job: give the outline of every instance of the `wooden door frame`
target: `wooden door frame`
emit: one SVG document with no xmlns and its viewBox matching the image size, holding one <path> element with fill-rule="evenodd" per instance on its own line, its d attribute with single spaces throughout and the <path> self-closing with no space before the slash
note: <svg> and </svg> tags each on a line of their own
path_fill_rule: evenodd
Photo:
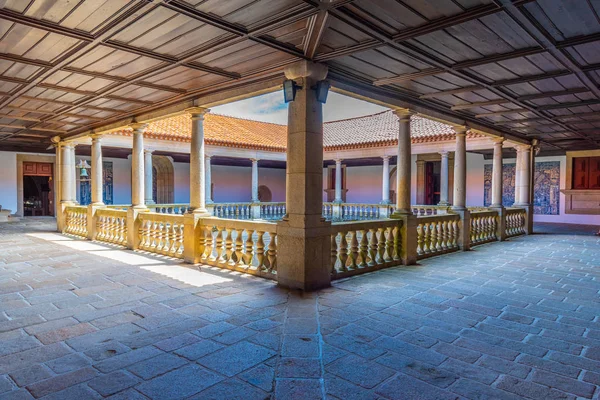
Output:
<svg viewBox="0 0 600 400">
<path fill-rule="evenodd" d="M 54 199 L 53 200 L 53 215 L 56 216 L 57 212 L 57 204 L 59 200 L 57 197 L 57 189 L 55 184 L 56 180 L 56 161 L 55 156 L 51 155 L 25 154 L 17 154 L 17 209 L 15 214 L 20 217 L 24 217 L 24 206 L 23 208 L 24 194 L 23 181 L 24 177 L 23 168 L 23 162 L 47 163 L 52 164 L 52 179 Z"/>
</svg>

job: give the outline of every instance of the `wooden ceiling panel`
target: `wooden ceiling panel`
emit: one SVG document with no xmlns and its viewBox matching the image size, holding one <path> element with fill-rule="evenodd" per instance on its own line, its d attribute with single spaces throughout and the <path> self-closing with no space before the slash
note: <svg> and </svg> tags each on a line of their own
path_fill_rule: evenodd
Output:
<svg viewBox="0 0 600 400">
<path fill-rule="evenodd" d="M 369 41 L 370 37 L 358 30 L 346 24 L 335 18 L 331 18 L 329 24 L 329 28 L 323 35 L 322 43 L 332 49 L 337 49 L 342 47 L 355 45 L 364 42 Z"/>
<path fill-rule="evenodd" d="M 594 12 L 590 7 L 588 1 L 569 1 L 566 7 L 564 1 L 550 0 L 540 0 L 525 5 L 526 11 L 531 14 L 546 31 L 551 34 L 554 40 L 558 41 L 574 37 L 600 32 L 600 25 Z"/>
<path fill-rule="evenodd" d="M 276 15 L 288 12 L 293 8 L 299 6 L 303 6 L 303 2 L 299 0 L 256 0 L 252 1 L 234 0 L 223 1 L 221 0 L 210 0 L 201 2 L 186 0 L 190 3 L 200 3 L 195 8 L 201 11 L 217 15 L 227 21 L 234 24 L 238 24 L 242 26 L 250 26 Z"/>
<path fill-rule="evenodd" d="M 104 0 L 102 1 L 85 1 L 79 2 L 77 7 L 63 20 L 61 21 L 61 25 L 68 28 L 80 30 L 92 33 L 105 27 L 106 22 L 121 10 L 135 2 L 132 0 Z M 67 0 L 63 0 L 55 3 L 58 4 L 64 2 L 74 4 Z M 35 0 L 38 2 L 46 2 L 42 0 Z"/>
<path fill-rule="evenodd" d="M 76 39 L 53 33 L 50 33 L 41 40 L 32 48 L 24 54 L 24 56 L 38 60 L 53 62 L 66 53 L 82 43 L 81 41 Z"/>
<path fill-rule="evenodd" d="M 349 10 L 369 22 L 375 25 L 380 26 L 389 34 L 397 33 L 405 29 L 419 26 L 428 21 L 416 11 L 399 2 L 382 2 L 370 0 L 358 0 L 345 7 Z"/>
</svg>

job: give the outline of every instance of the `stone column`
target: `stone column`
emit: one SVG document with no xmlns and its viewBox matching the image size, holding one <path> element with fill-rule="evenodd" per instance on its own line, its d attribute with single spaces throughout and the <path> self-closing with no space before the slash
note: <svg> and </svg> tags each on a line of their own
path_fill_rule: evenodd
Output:
<svg viewBox="0 0 600 400">
<path fill-rule="evenodd" d="M 103 206 L 103 162 L 101 140 L 101 135 L 92 135 L 91 156 L 91 204 L 95 206 Z"/>
<path fill-rule="evenodd" d="M 211 160 L 212 156 L 208 155 L 205 155 L 205 200 L 207 204 L 211 204 L 213 203 L 211 190 L 212 188 L 212 179 L 211 164 Z"/>
<path fill-rule="evenodd" d="M 527 226 L 526 230 L 527 234 L 533 234 L 533 227 L 534 223 L 533 219 L 534 215 L 533 211 L 534 207 L 535 199 L 535 189 L 534 185 L 535 181 L 535 172 L 536 160 L 535 162 L 536 155 L 539 150 L 539 139 L 533 139 L 532 144 L 530 150 L 530 171 L 529 178 L 530 176 L 529 185 L 529 207 L 527 208 L 528 216 Z"/>
<path fill-rule="evenodd" d="M 397 167 L 397 191 L 396 214 L 412 215 L 411 198 L 411 148 L 410 125 L 410 118 L 413 113 L 409 110 L 403 109 L 398 109 L 393 112 L 398 116 L 399 121 Z"/>
<path fill-rule="evenodd" d="M 192 125 L 192 133 L 190 149 L 190 212 L 184 215 L 184 261 L 192 263 L 199 262 L 201 256 L 204 248 L 199 239 L 204 233 L 202 222 L 202 218 L 208 218 L 212 215 L 206 210 L 206 193 L 207 187 L 205 182 L 206 174 L 205 167 L 206 163 L 203 125 L 204 117 L 210 110 L 202 107 L 195 107 L 185 110 L 191 117 L 190 122 Z"/>
<path fill-rule="evenodd" d="M 151 204 L 155 204 L 153 196 L 153 164 L 152 155 L 153 151 L 144 149 L 144 181 L 145 203 L 146 205 Z"/>
<path fill-rule="evenodd" d="M 492 181 L 492 190 L 491 207 L 498 208 L 503 206 L 503 201 L 502 197 L 503 191 L 503 165 L 502 146 L 505 138 L 498 138 L 494 140 L 493 164 Z"/>
<path fill-rule="evenodd" d="M 186 110 L 191 116 L 192 132 L 190 158 L 190 210 L 197 214 L 204 215 L 208 215 L 205 205 L 205 192 L 206 188 L 204 180 L 205 178 L 205 152 L 203 124 L 204 120 L 204 115 L 211 110 L 200 107 L 195 107 Z"/>
<path fill-rule="evenodd" d="M 144 142 L 143 133 L 147 125 L 145 124 L 140 124 L 136 123 L 129 126 L 133 129 L 132 163 L 132 207 L 138 209 L 145 209 L 144 196 L 145 198 L 144 179 L 145 175 L 144 160 Z"/>
<path fill-rule="evenodd" d="M 61 203 L 62 195 L 61 196 L 62 184 L 62 172 L 61 167 L 62 163 L 61 158 L 62 154 L 60 138 L 59 136 L 56 136 L 51 139 L 55 150 L 54 178 L 53 187 L 54 197 L 53 201 L 55 206 L 55 213 L 57 224 L 57 231 L 62 233 L 63 227 L 63 215 Z"/>
<path fill-rule="evenodd" d="M 389 173 L 390 169 L 389 164 L 390 156 L 383 156 L 382 183 L 382 199 L 381 204 L 390 204 L 390 180 Z"/>
<path fill-rule="evenodd" d="M 70 185 L 71 192 L 70 196 L 73 200 L 74 203 L 78 204 L 77 197 L 77 172 L 79 171 L 76 167 L 77 163 L 76 158 L 76 144 L 74 144 L 69 148 L 71 162 L 73 167 L 70 170 L 72 178 L 72 185 Z"/>
<path fill-rule="evenodd" d="M 61 181 L 62 185 L 61 192 L 61 203 L 73 204 L 75 202 L 75 198 L 73 195 L 73 190 L 75 187 L 75 169 L 74 146 L 72 143 L 66 142 L 61 145 Z"/>
<path fill-rule="evenodd" d="M 425 204 L 426 178 L 426 168 L 425 170 L 426 160 L 415 160 L 416 168 L 416 176 L 417 180 L 416 189 L 416 204 L 422 205 Z"/>
<path fill-rule="evenodd" d="M 252 165 L 252 200 L 251 198 L 252 203 L 258 203 L 259 201 L 258 190 L 259 185 L 258 180 L 258 159 L 251 159 Z"/>
<path fill-rule="evenodd" d="M 335 173 L 335 195 L 334 202 L 339 203 L 343 202 L 342 197 L 342 160 L 340 159 L 335 159 L 336 170 Z"/>
<path fill-rule="evenodd" d="M 529 195 L 530 185 L 530 145 L 520 145 L 517 149 L 520 160 L 520 168 L 518 172 L 519 180 L 518 193 L 519 191 L 519 197 L 517 200 L 517 204 L 520 206 L 528 206 L 530 203 Z"/>
<path fill-rule="evenodd" d="M 331 275 L 331 224 L 322 218 L 323 151 L 323 115 L 322 104 L 318 101 L 313 88 L 317 82 L 326 78 L 328 70 L 326 66 L 308 61 L 300 61 L 285 68 L 286 79 L 294 80 L 299 87 L 294 100 L 288 104 L 286 187 L 286 199 L 287 215 L 277 224 L 278 254 L 277 279 L 279 284 L 286 287 L 305 290 L 316 290 L 330 285 Z"/>
<path fill-rule="evenodd" d="M 498 214 L 496 237 L 500 241 L 506 240 L 505 217 L 505 211 L 503 203 L 503 160 L 502 149 L 504 138 L 496 138 L 494 141 L 493 166 L 492 177 L 492 195 L 490 208 L 495 210 Z"/>
<path fill-rule="evenodd" d="M 522 164 L 522 156 L 517 147 L 517 148 L 514 149 L 518 152 L 516 153 L 515 176 L 515 196 L 513 205 L 515 206 L 518 205 L 520 196 L 520 183 Z"/>
<path fill-rule="evenodd" d="M 397 158 L 397 178 L 396 185 L 397 189 L 396 209 L 392 217 L 403 221 L 401 233 L 401 246 L 402 252 L 401 257 L 404 264 L 407 265 L 415 264 L 417 256 L 417 217 L 412 213 L 411 198 L 411 135 L 410 118 L 413 112 L 406 109 L 395 109 L 394 114 L 398 116 L 399 124 Z"/>
<path fill-rule="evenodd" d="M 449 200 L 449 151 L 443 151 L 439 153 L 441 156 L 441 160 L 440 193 L 440 200 L 439 205 L 444 206 L 450 205 Z"/>
<path fill-rule="evenodd" d="M 466 138 L 467 126 L 459 126 L 454 128 L 456 133 L 456 148 L 454 160 L 454 194 L 453 199 L 454 203 L 452 208 L 453 212 L 459 214 L 461 219 L 461 223 L 459 235 L 459 247 L 463 250 L 470 250 L 470 215 L 466 205 L 466 181 L 467 177 L 466 146 Z"/>
</svg>

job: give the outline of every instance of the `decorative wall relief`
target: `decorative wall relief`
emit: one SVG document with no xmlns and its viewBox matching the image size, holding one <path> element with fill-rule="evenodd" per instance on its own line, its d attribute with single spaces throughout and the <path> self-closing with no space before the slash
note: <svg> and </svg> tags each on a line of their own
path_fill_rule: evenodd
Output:
<svg viewBox="0 0 600 400">
<path fill-rule="evenodd" d="M 104 204 L 113 204 L 113 162 L 103 161 L 103 200 Z M 85 181 L 80 181 L 80 205 L 87 205 L 91 203 L 91 180 L 87 180 Z M 90 177 L 91 175 L 91 168 L 89 172 Z"/>
<path fill-rule="evenodd" d="M 560 161 L 552 161 L 550 162 L 536 162 L 535 166 L 534 191 L 534 214 L 549 215 L 559 215 L 560 173 Z M 510 207 L 514 202 L 516 164 L 503 164 L 503 204 Z M 491 202 L 492 168 L 491 164 L 484 165 L 484 205 L 489 206 Z"/>
</svg>

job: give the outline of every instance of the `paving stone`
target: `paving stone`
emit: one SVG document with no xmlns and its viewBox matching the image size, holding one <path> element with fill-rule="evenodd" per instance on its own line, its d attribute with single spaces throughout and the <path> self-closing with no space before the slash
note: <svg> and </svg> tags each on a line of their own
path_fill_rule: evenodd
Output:
<svg viewBox="0 0 600 400">
<path fill-rule="evenodd" d="M 187 364 L 186 360 L 180 357 L 170 354 L 160 354 L 162 355 L 143 361 L 139 362 L 127 368 L 129 371 L 145 380 L 150 379 Z"/>
<path fill-rule="evenodd" d="M 101 361 L 94 364 L 94 367 L 100 371 L 105 373 L 110 372 L 127 367 L 128 366 L 136 363 L 156 356 L 163 353 L 163 352 L 152 346 L 148 346 L 143 348 L 124 353 Z"/>
<path fill-rule="evenodd" d="M 144 395 L 134 389 L 128 389 L 108 397 L 105 399 L 116 400 L 147 400 L 148 398 Z"/>
<path fill-rule="evenodd" d="M 484 355 L 478 363 L 482 367 L 502 373 L 514 376 L 518 378 L 526 378 L 529 374 L 532 368 L 522 365 L 499 358 L 487 355 Z"/>
<path fill-rule="evenodd" d="M 88 382 L 89 387 L 90 387 L 105 397 L 119 392 L 133 386 L 139 382 L 139 378 L 136 377 L 122 371 L 118 371 L 95 378 Z"/>
<path fill-rule="evenodd" d="M 428 383 L 444 388 L 449 386 L 455 382 L 459 377 L 457 374 L 447 369 L 445 369 L 421 362 L 400 354 L 390 352 L 376 359 L 376 362 L 390 368 L 395 371 L 400 371 L 405 374 L 410 375 Z"/>
<path fill-rule="evenodd" d="M 366 388 L 373 388 L 386 379 L 394 375 L 394 370 L 377 363 L 372 362 L 354 355 L 349 356 L 339 359 L 327 365 L 324 369 L 328 372 L 339 376 L 351 382 Z"/>
<path fill-rule="evenodd" d="M 46 364 L 54 373 L 59 374 L 83 368 L 87 366 L 91 363 L 87 358 L 78 353 L 74 353 L 48 362 Z"/>
<path fill-rule="evenodd" d="M 57 343 L 33 349 L 5 356 L 0 358 L 0 374 L 19 370 L 37 363 L 43 362 L 61 357 L 70 353 L 70 349 L 62 343 Z"/>
<path fill-rule="evenodd" d="M 333 374 L 327 374 L 325 377 L 325 384 L 326 394 L 330 396 L 335 396 L 335 398 L 347 400 L 375 400 L 381 397 L 371 391 L 372 390 L 367 390 L 359 386 L 353 384 Z"/>
<path fill-rule="evenodd" d="M 276 381 L 275 394 L 275 398 L 279 399 L 302 400 L 319 400 L 323 399 L 324 390 L 320 381 L 316 379 L 279 379 Z"/>
<path fill-rule="evenodd" d="M 476 381 L 465 379 L 461 379 L 448 389 L 453 392 L 470 399 L 484 400 L 488 399 L 501 400 L 519 400 L 524 398 L 497 388 L 494 388 Z"/>
<path fill-rule="evenodd" d="M 192 344 L 176 350 L 174 353 L 193 361 L 212 353 L 225 347 L 221 344 L 214 342 L 210 340 L 201 340 L 200 342 Z"/>
<path fill-rule="evenodd" d="M 113 340 L 109 340 L 109 341 L 96 346 L 85 352 L 83 354 L 95 361 L 100 361 L 121 354 L 131 351 L 130 348 L 118 342 Z"/>
<path fill-rule="evenodd" d="M 206 389 L 189 399 L 206 400 L 221 400 L 225 399 L 230 400 L 264 400 L 269 398 L 267 393 L 251 385 L 236 379 L 228 379 Z"/>
<path fill-rule="evenodd" d="M 27 336 L 23 336 L 10 340 L 6 340 L 2 342 L 2 346 L 0 348 L 0 357 L 11 354 L 20 352 L 41 346 L 38 340 L 33 337 Z"/>
<path fill-rule="evenodd" d="M 319 358 L 309 359 L 311 358 L 300 358 L 284 357 L 280 359 L 277 371 L 277 378 L 321 378 L 321 362 Z"/>
<path fill-rule="evenodd" d="M 242 373 L 237 376 L 239 378 L 267 392 L 271 392 L 273 389 L 273 383 L 275 375 L 275 368 L 264 364 L 258 366 Z"/>
<path fill-rule="evenodd" d="M 486 384 L 490 384 L 495 381 L 499 374 L 493 371 L 458 360 L 450 358 L 440 365 L 440 367 L 450 371 L 462 377 L 479 381 Z"/>
<path fill-rule="evenodd" d="M 185 398 L 193 395 L 214 384 L 224 379 L 222 377 L 198 365 L 188 365 L 157 377 L 149 381 L 143 382 L 135 388 L 145 395 L 151 398 L 164 400 Z"/>
<path fill-rule="evenodd" d="M 343 349 L 349 352 L 354 353 L 364 358 L 373 359 L 380 356 L 386 352 L 386 349 L 370 344 L 358 341 L 340 334 L 332 334 L 324 337 L 325 342 L 339 349 Z"/>
<path fill-rule="evenodd" d="M 581 371 L 579 368 L 548 360 L 524 354 L 516 360 L 521 364 L 528 365 L 535 368 L 544 370 L 552 372 L 558 374 L 567 376 L 576 379 L 579 375 Z"/>
<path fill-rule="evenodd" d="M 400 353 L 417 360 L 434 365 L 439 365 L 448 358 L 446 356 L 405 342 L 398 338 L 383 337 L 383 338 L 378 339 L 372 343 L 375 347 L 386 349 L 395 352 Z"/>
<path fill-rule="evenodd" d="M 247 342 L 240 342 L 225 348 L 199 359 L 198 362 L 204 366 L 227 376 L 231 377 L 260 363 L 275 355 L 275 351 Z"/>
<path fill-rule="evenodd" d="M 73 387 L 80 383 L 88 381 L 93 378 L 98 374 L 92 367 L 87 367 L 82 369 L 74 371 L 61 375 L 56 376 L 27 386 L 27 388 L 32 395 L 37 398 L 42 397 L 57 392 Z"/>
<path fill-rule="evenodd" d="M 511 392 L 523 397 L 543 400 L 548 398 L 557 399 L 565 399 L 569 398 L 567 394 L 553 390 L 546 386 L 531 382 L 518 379 L 513 377 L 506 376 L 501 378 L 497 385 L 498 388 Z"/>
<path fill-rule="evenodd" d="M 0 393 L 3 393 L 13 389 L 15 389 L 13 385 L 7 376 L 0 376 Z"/>
<path fill-rule="evenodd" d="M 532 379 L 535 382 L 540 383 L 550 387 L 559 389 L 569 393 L 572 393 L 582 397 L 591 398 L 595 390 L 594 385 L 559 375 L 554 374 L 544 371 L 538 371 L 533 372 Z"/>
<path fill-rule="evenodd" d="M 282 357 L 301 357 L 314 358 L 319 356 L 319 338 L 315 335 L 298 335 L 288 334 L 284 335 L 281 353 Z"/>
<path fill-rule="evenodd" d="M 10 376 L 16 384 L 20 387 L 26 386 L 33 383 L 49 378 L 53 375 L 51 371 L 46 367 L 40 364 L 36 364 L 31 366 L 11 373 Z"/>
<path fill-rule="evenodd" d="M 375 390 L 376 393 L 392 400 L 402 400 L 406 399 L 417 400 L 427 400 L 431 399 L 442 400 L 457 400 L 458 396 L 436 387 L 423 382 L 415 378 L 400 374 L 399 375 L 380 386 Z"/>
<path fill-rule="evenodd" d="M 15 390 L 7 392 L 0 394 L 0 400 L 27 400 L 34 399 L 34 397 L 25 389 L 18 389 L 20 390 Z"/>
</svg>

